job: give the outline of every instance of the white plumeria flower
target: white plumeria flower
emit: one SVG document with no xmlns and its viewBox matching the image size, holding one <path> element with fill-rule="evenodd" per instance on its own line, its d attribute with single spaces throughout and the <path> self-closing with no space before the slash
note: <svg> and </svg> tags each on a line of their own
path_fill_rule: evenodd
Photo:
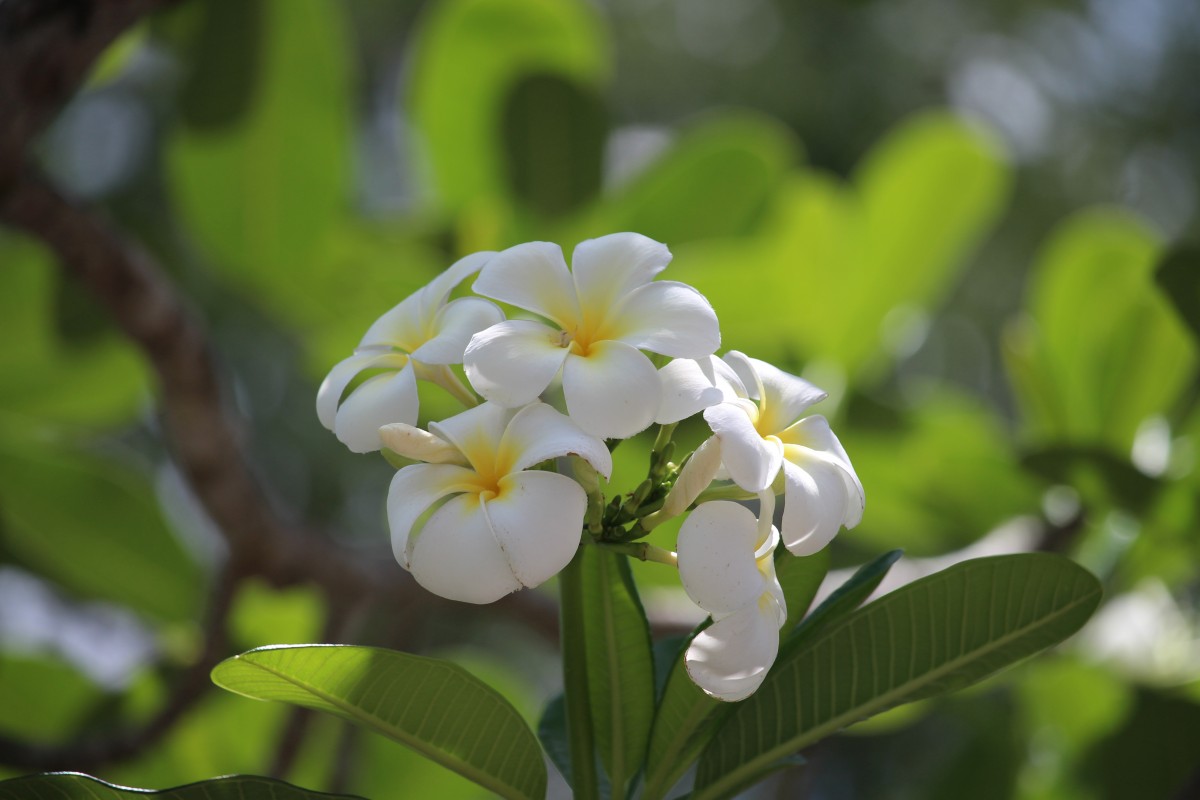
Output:
<svg viewBox="0 0 1200 800">
<path fill-rule="evenodd" d="M 780 539 L 779 531 L 770 523 L 775 497 L 768 492 L 763 495 L 763 510 L 758 521 L 746 507 L 730 501 L 715 501 L 701 504 L 682 525 L 678 540 L 678 568 L 685 591 L 694 602 L 712 615 L 712 624 L 694 637 L 685 655 L 685 666 L 692 680 L 708 694 L 722 701 L 741 701 L 759 688 L 779 651 L 779 630 L 787 619 L 785 599 L 774 569 L 774 550 Z"/>
<path fill-rule="evenodd" d="M 363 453 L 380 449 L 379 427 L 396 422 L 416 425 L 419 407 L 416 381 L 418 377 L 437 382 L 456 395 L 467 391 L 446 365 L 462 363 L 463 352 L 472 335 L 504 319 L 499 307 L 485 299 L 468 297 L 446 302 L 451 291 L 464 279 L 479 271 L 495 252 L 477 252 L 458 261 L 431 282 L 387 312 L 370 327 L 351 356 L 334 366 L 318 390 L 317 411 L 320 422 L 352 451 Z M 361 372 L 381 371 L 361 384 L 343 399 L 346 388 Z"/>
<path fill-rule="evenodd" d="M 550 458 L 575 454 L 607 478 L 612 473 L 611 455 L 605 445 L 551 407 L 538 401 L 515 411 L 488 402 L 430 426 L 428 434 L 402 424 L 389 425 L 381 432 L 388 445 L 404 456 L 438 461 L 401 468 L 392 481 L 387 502 L 394 557 L 429 591 L 447 598 L 472 603 L 489 603 L 523 587 L 534 587 L 561 571 L 573 557 L 580 542 L 587 497 L 580 485 L 564 475 L 530 468 Z"/>
<path fill-rule="evenodd" d="M 865 503 L 864 490 L 846 453 L 823 415 L 800 416 L 812 405 L 824 399 L 827 394 L 809 382 L 733 350 L 721 360 L 714 357 L 697 361 L 676 360 L 663 368 L 664 398 L 657 416 L 660 423 L 682 419 L 703 409 L 704 417 L 720 442 L 723 468 L 741 489 L 757 493 L 773 485 L 782 469 L 785 495 L 782 535 L 785 546 L 795 555 L 812 555 L 829 543 L 841 526 L 854 527 L 861 519 Z"/>
<path fill-rule="evenodd" d="M 709 302 L 694 288 L 678 282 L 652 280 L 672 259 L 666 246 L 639 234 L 619 233 L 581 242 L 572 253 L 573 271 L 569 270 L 559 245 L 543 242 L 525 243 L 501 252 L 486 265 L 472 287 L 476 293 L 534 312 L 549 321 L 506 320 L 472 337 L 463 362 L 471 385 L 488 400 L 511 408 L 536 400 L 560 372 L 568 413 L 584 430 L 600 438 L 626 438 L 646 428 L 653 420 L 662 395 L 658 373 L 642 349 L 671 357 L 702 358 L 712 354 L 720 344 L 719 323 Z"/>
</svg>

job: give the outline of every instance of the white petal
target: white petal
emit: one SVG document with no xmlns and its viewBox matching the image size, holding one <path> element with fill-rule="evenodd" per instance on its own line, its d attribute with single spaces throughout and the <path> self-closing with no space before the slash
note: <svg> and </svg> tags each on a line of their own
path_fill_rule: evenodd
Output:
<svg viewBox="0 0 1200 800">
<path fill-rule="evenodd" d="M 771 485 L 779 471 L 782 460 L 782 445 L 777 441 L 766 441 L 755 428 L 745 408 L 739 403 L 724 402 L 704 410 L 704 417 L 713 431 L 721 440 L 722 461 L 730 476 L 742 489 L 754 492 L 761 491 Z"/>
<path fill-rule="evenodd" d="M 397 561 L 406 569 L 410 568 L 409 544 L 413 525 L 435 502 L 447 495 L 470 488 L 475 475 L 472 471 L 455 465 L 441 464 L 435 465 L 419 464 L 406 467 L 398 471 L 391 481 L 387 501 L 387 513 L 393 551 Z"/>
<path fill-rule="evenodd" d="M 451 443 L 436 435 L 414 426 L 401 423 L 394 423 L 380 427 L 380 437 L 385 447 L 403 457 L 430 463 L 450 463 L 464 465 L 468 462 L 460 451 Z"/>
<path fill-rule="evenodd" d="M 564 329 L 573 329 L 580 317 L 579 305 L 574 284 L 559 245 L 547 242 L 532 242 L 512 247 L 494 256 L 484 267 L 472 288 L 478 294 L 511 304 L 551 319 Z"/>
<path fill-rule="evenodd" d="M 491 473 L 506 428 L 515 411 L 490 403 L 484 403 L 438 422 L 430 422 L 429 427 L 431 432 L 454 445 L 476 469 Z"/>
<path fill-rule="evenodd" d="M 524 586 L 531 587 L 539 585 L 562 570 L 570 561 L 579 546 L 587 498 L 582 488 L 570 478 L 555 473 L 527 471 L 508 475 L 500 481 L 500 495 L 484 501 L 484 509 L 496 539 L 505 553 L 511 571 Z"/>
<path fill-rule="evenodd" d="M 785 503 L 781 534 L 786 548 L 795 555 L 802 556 L 814 554 L 826 546 L 837 533 L 847 512 L 848 497 L 846 487 L 837 467 L 814 460 L 802 466 L 786 460 L 783 465 L 785 476 Z"/>
<path fill-rule="evenodd" d="M 466 493 L 451 499 L 430 516 L 417 535 L 410 549 L 410 569 L 417 582 L 430 591 L 448 599 L 480 604 L 493 602 L 522 587 L 510 567 L 508 559 L 492 531 L 477 493 Z"/>
<path fill-rule="evenodd" d="M 481 298 L 465 297 L 454 300 L 440 309 L 433 320 L 433 336 L 412 352 L 413 359 L 429 364 L 462 364 L 464 351 L 475 334 L 504 320 L 504 315 L 496 305 Z"/>
<path fill-rule="evenodd" d="M 698 359 L 710 355 L 719 347 L 721 339 L 718 320 L 710 303 L 699 291 L 685 284 L 669 281 L 658 281 L 638 288 L 628 295 L 609 317 L 611 330 L 617 331 L 613 337 L 637 347 L 672 357 Z"/>
<path fill-rule="evenodd" d="M 667 424 L 677 422 L 693 415 L 712 405 L 721 402 L 725 395 L 717 386 L 710 359 L 675 359 L 659 370 L 660 381 L 662 385 L 662 397 L 655 421 L 659 424 Z"/>
<path fill-rule="evenodd" d="M 560 369 L 569 351 L 558 343 L 558 332 L 539 322 L 524 320 L 508 320 L 492 326 L 474 335 L 467 346 L 463 360 L 465 372 L 473 388 L 489 401 L 510 407 L 522 406 L 536 399 L 548 386 Z"/>
<path fill-rule="evenodd" d="M 778 654 L 779 638 L 774 599 L 767 597 L 717 621 L 694 638 L 686 653 L 685 664 L 690 677 L 704 691 L 717 699 L 730 702 L 741 700 L 751 695 L 761 685 Z"/>
<path fill-rule="evenodd" d="M 649 282 L 670 263 L 672 256 L 667 246 L 637 233 L 616 233 L 581 242 L 575 247 L 572 257 L 572 271 L 581 302 L 589 309 L 610 309 L 627 294 L 638 287 Z"/>
<path fill-rule="evenodd" d="M 809 451 L 817 451 L 826 459 L 836 464 L 841 470 L 849 498 L 846 517 L 843 521 L 844 527 L 851 528 L 860 523 L 865 504 L 864 489 L 844 449 L 824 417 L 820 415 L 813 415 L 799 421 L 781 433 L 780 438 L 785 444 L 785 459 L 792 446 L 799 446 Z M 816 454 L 800 452 L 791 458 L 795 463 L 802 464 Z"/>
<path fill-rule="evenodd" d="M 806 409 L 827 397 L 827 393 L 804 379 L 787 373 L 764 361 L 747 357 L 734 351 L 726 354 L 726 359 L 746 382 L 748 370 L 752 370 L 761 392 L 759 397 L 760 411 L 759 429 L 765 433 L 778 434 L 798 419 Z"/>
<path fill-rule="evenodd" d="M 563 368 L 563 389 L 569 415 L 583 430 L 599 438 L 626 438 L 640 432 L 650 425 L 660 404 L 661 388 L 657 370 L 645 355 L 629 345 L 614 341 L 603 341 L 592 344 L 588 356 L 570 355 Z"/>
<path fill-rule="evenodd" d="M 479 272 L 497 253 L 493 251 L 481 251 L 461 258 L 444 271 L 428 285 L 440 306 L 456 286 L 468 277 Z"/>
<path fill-rule="evenodd" d="M 419 401 L 414 368 L 410 363 L 398 372 L 375 376 L 356 388 L 337 410 L 334 427 L 335 434 L 352 452 L 364 453 L 378 450 L 383 446 L 378 431 L 384 425 L 398 422 L 413 425 L 418 421 Z"/>
<path fill-rule="evenodd" d="M 664 514 L 669 517 L 677 516 L 685 511 L 712 482 L 715 478 L 721 463 L 719 440 L 714 435 L 703 442 L 686 461 L 678 477 L 669 492 L 663 506 Z"/>
<path fill-rule="evenodd" d="M 337 409 L 346 388 L 359 373 L 367 369 L 386 368 L 402 369 L 407 362 L 407 357 L 402 354 L 387 352 L 367 352 L 354 354 L 340 362 L 331 369 L 318 390 L 316 407 L 318 418 L 323 426 L 330 430 L 334 430 Z"/>
<path fill-rule="evenodd" d="M 688 595 L 697 605 L 713 614 L 730 613 L 756 601 L 766 588 L 755 559 L 755 548 L 757 536 L 757 519 L 749 509 L 731 501 L 714 501 L 703 504 L 693 511 L 681 527 L 677 544 L 680 579 Z"/>
<path fill-rule="evenodd" d="M 568 455 L 576 455 L 584 459 L 599 473 L 608 479 L 612 471 L 612 456 L 604 443 L 583 431 L 575 422 L 549 405 L 537 402 L 523 408 L 513 417 L 506 430 L 500 448 L 512 462 L 506 472 L 524 470 L 547 459 Z"/>
</svg>

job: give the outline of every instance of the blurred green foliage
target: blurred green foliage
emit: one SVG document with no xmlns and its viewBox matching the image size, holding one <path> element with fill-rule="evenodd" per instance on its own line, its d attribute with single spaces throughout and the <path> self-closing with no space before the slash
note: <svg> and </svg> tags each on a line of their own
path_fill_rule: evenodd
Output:
<svg viewBox="0 0 1200 800">
<path fill-rule="evenodd" d="M 1196 777 L 1200 693 L 1174 685 L 1199 676 L 1200 406 L 1197 401 L 1200 260 L 1178 240 L 1195 227 L 1194 205 L 1172 229 L 1117 205 L 1081 208 L 1092 196 L 964 113 L 940 108 L 959 94 L 917 90 L 939 64 L 876 45 L 885 3 L 747 4 L 747 15 L 773 13 L 778 28 L 756 68 L 642 40 L 669 29 L 629 20 L 691 19 L 681 3 L 591 5 L 573 0 L 430 0 L 415 10 L 376 2 L 346 5 L 327 0 L 184 3 L 114 45 L 77 104 L 137 105 L 142 117 L 116 117 L 115 139 L 147 143 L 94 200 L 156 252 L 212 331 L 234 404 L 249 419 L 251 450 L 284 496 L 352 543 L 385 551 L 384 462 L 344 453 L 311 411 L 317 383 L 374 319 L 463 253 L 544 238 L 569 247 L 587 236 L 632 229 L 669 243 L 676 256 L 667 276 L 694 284 L 711 299 L 722 322 L 724 347 L 776 362 L 831 390 L 819 412 L 831 416 L 868 492 L 864 523 L 832 544 L 834 567 L 856 564 L 895 546 L 914 556 L 941 556 L 983 541 L 1000 526 L 1025 532 L 1024 546 L 1064 551 L 1100 574 L 1110 597 L 1134 597 L 1148 578 L 1165 589 L 1186 625 L 1153 641 L 1185 652 L 1182 673 L 1139 672 L 1088 637 L 964 695 L 920 705 L 861 736 L 831 740 L 818 763 L 780 776 L 779 788 L 828 797 L 1170 798 Z M 220 549 L 183 493 L 167 491 L 148 366 L 40 247 L 5 232 L 0 252 L 0 561 L 48 583 L 63 603 L 43 625 L 60 643 L 28 642 L 0 623 L 0 731 L 34 741 L 60 742 L 149 716 L 178 668 L 193 659 L 203 595 Z M 100 777 L 149 787 L 269 769 L 289 714 L 283 708 L 212 694 L 149 753 Z M 354 752 L 347 790 L 366 796 L 478 797 L 473 785 L 374 736 L 344 744 L 341 724 L 317 721 L 288 779 L 315 789 L 327 787 L 338 748 Z M 99 599 L 137 620 L 155 645 L 124 685 L 99 685 L 69 641 L 72 611 Z M 236 648 L 320 639 L 327 609 L 319 595 L 254 587 L 240 594 L 231 622 Z M 503 649 L 493 636 L 472 654 L 472 671 L 503 690 L 527 720 L 554 690 L 518 643 Z M 45 164 L 70 188 L 111 157 L 100 145 L 73 155 L 48 144 Z M 1063 101 L 1095 139 L 1089 176 L 1103 180 L 1114 128 Z M 617 473 L 635 481 L 650 449 L 644 436 L 619 448 Z M 649 604 L 677 581 L 653 564 L 632 570 Z M 1170 127 L 1173 117 L 1145 98 L 1120 124 Z M 418 626 L 417 649 L 486 633 L 441 630 L 436 619 Z M 32 611 L 33 600 L 6 597 L 1 623 Z M 363 637 L 386 646 L 393 621 L 372 620 Z M 68 112 L 53 141 L 88 136 Z M 995 29 L 1016 36 L 1010 14 L 993 11 Z M 1200 164 L 1194 125 L 1181 159 Z M 664 525 L 652 541 L 671 548 L 676 526 Z M 430 395 L 428 409 L 451 409 L 447 398 Z M 949 31 L 979 23 L 946 17 Z"/>
</svg>

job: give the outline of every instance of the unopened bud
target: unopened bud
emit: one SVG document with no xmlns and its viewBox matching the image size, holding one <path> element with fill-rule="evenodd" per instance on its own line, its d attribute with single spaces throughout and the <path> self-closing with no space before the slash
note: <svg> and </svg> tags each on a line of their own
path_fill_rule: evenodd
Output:
<svg viewBox="0 0 1200 800">
<path fill-rule="evenodd" d="M 667 496 L 662 509 L 665 517 L 673 517 L 683 513 L 712 482 L 721 464 L 719 441 L 715 436 L 705 441 L 691 454 Z"/>
<path fill-rule="evenodd" d="M 394 423 L 380 427 L 379 431 L 382 443 L 390 450 L 404 457 L 428 463 L 451 463 L 464 465 L 468 463 L 466 459 L 456 447 L 436 435 L 414 426 L 401 423 Z"/>
</svg>

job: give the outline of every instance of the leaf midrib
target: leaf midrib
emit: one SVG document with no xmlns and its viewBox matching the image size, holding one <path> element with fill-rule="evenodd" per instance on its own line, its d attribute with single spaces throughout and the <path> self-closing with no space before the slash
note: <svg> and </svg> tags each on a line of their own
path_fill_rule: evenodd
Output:
<svg viewBox="0 0 1200 800">
<path fill-rule="evenodd" d="M 469 763 L 454 755 L 431 746 L 426 746 L 422 741 L 391 725 L 377 716 L 362 712 L 354 705 L 344 701 L 282 671 L 249 659 L 242 655 L 237 659 L 278 677 L 318 698 L 322 699 L 356 719 L 425 755 L 504 797 L 528 799 L 528 795 L 490 774 L 479 770 Z"/>
<path fill-rule="evenodd" d="M 703 787 L 692 795 L 692 800 L 704 800 L 719 797 L 725 788 L 739 785 L 737 777 L 748 771 L 752 773 L 774 760 L 801 749 L 808 744 L 853 722 L 864 709 L 868 710 L 881 706 L 887 707 L 888 701 L 899 700 L 909 691 L 931 682 L 979 654 L 993 651 L 1012 641 L 1053 622 L 1079 605 L 1096 597 L 1101 592 L 1097 587 L 1049 615 L 1040 618 L 1033 624 L 1014 631 L 960 656 L 924 674 L 918 679 L 910 681 L 830 720 L 742 764 L 716 782 Z M 856 618 L 852 616 L 831 628 L 822 636 L 813 641 L 809 649 L 815 648 L 818 644 L 850 624 Z"/>
</svg>

